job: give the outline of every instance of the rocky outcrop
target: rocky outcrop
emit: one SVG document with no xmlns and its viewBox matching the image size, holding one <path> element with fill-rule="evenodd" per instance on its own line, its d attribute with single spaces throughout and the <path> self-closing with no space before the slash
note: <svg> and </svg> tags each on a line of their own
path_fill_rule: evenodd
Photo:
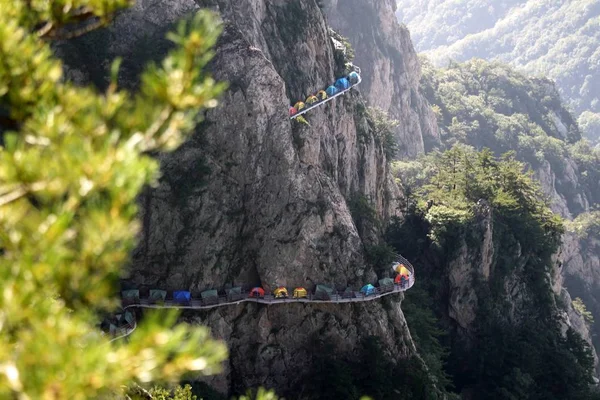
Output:
<svg viewBox="0 0 600 400">
<path fill-rule="evenodd" d="M 487 283 L 493 270 L 494 253 L 493 232 L 493 213 L 488 203 L 482 200 L 478 203 L 476 214 L 476 223 L 472 228 L 482 240 L 480 248 L 475 249 L 468 245 L 462 237 L 458 250 L 448 266 L 449 287 L 448 306 L 448 315 L 456 324 L 463 335 L 467 336 L 471 335 L 471 325 L 476 318 L 478 301 L 476 292 L 474 288 L 476 278 Z"/>
<path fill-rule="evenodd" d="M 581 185 L 577 176 L 577 166 L 572 159 L 566 158 L 564 162 L 563 170 L 558 175 L 553 169 L 549 162 L 545 160 L 540 165 L 535 171 L 535 178 L 540 182 L 543 192 L 549 197 L 551 210 L 567 219 L 571 219 L 580 212 L 585 211 L 589 209 L 589 202 Z"/>
<path fill-rule="evenodd" d="M 368 334 L 379 336 L 391 357 L 405 358 L 416 352 L 399 303 L 393 299 L 386 308 L 375 302 L 366 302 L 358 306 L 345 304 L 337 305 L 308 305 L 296 304 L 269 306 L 250 305 L 238 306 L 228 310 L 187 317 L 187 321 L 210 325 L 213 336 L 226 340 L 230 348 L 230 356 L 222 374 L 210 378 L 206 381 L 213 387 L 222 392 L 244 393 L 248 387 L 267 387 L 278 388 L 278 394 L 291 398 L 302 398 L 301 394 L 307 383 L 306 374 L 311 368 L 310 361 L 315 355 L 315 342 L 328 340 L 336 346 L 335 353 L 341 355 L 353 355 L 360 346 L 361 338 Z"/>
<path fill-rule="evenodd" d="M 599 359 L 597 355 L 597 350 L 600 346 L 600 328 L 596 322 L 590 326 L 578 312 L 572 306 L 571 299 L 579 297 L 596 319 L 600 312 L 600 298 L 598 290 L 600 286 L 600 240 L 594 237 L 578 238 L 574 233 L 568 233 L 563 236 L 563 241 L 561 257 L 562 266 L 561 273 L 561 280 L 568 292 L 562 294 L 565 303 L 568 307 L 569 318 L 574 328 L 581 334 L 583 338 L 595 347 L 594 356 L 596 363 L 596 375 L 600 377 L 599 364 Z"/>
<path fill-rule="evenodd" d="M 397 128 L 397 137 L 400 148 L 398 158 L 413 157 L 431 148 L 434 143 L 439 143 L 439 134 L 435 117 L 429 104 L 420 91 L 419 84 L 421 72 L 418 57 L 413 47 L 408 30 L 399 24 L 395 15 L 395 2 L 391 0 L 378 1 L 372 0 L 326 0 L 322 2 L 330 24 L 337 31 L 348 38 L 355 52 L 355 63 L 360 66 L 364 76 L 363 80 L 364 92 L 370 106 L 379 107 L 401 122 Z"/>
<path fill-rule="evenodd" d="M 221 14 L 225 27 L 210 68 L 215 78 L 230 83 L 217 108 L 209 111 L 192 137 L 172 154 L 160 155 L 162 174 L 158 187 L 146 191 L 140 198 L 143 231 L 132 259 L 130 282 L 138 288 L 189 289 L 196 295 L 206 289 L 235 285 L 261 285 L 268 291 L 280 285 L 313 287 L 318 282 L 342 287 L 362 285 L 376 280 L 375 271 L 364 262 L 364 240 L 374 241 L 380 228 L 375 224 L 358 232 L 346 201 L 356 196 L 367 200 L 381 222 L 396 214 L 399 192 L 389 172 L 383 146 L 373 137 L 360 93 L 364 85 L 306 115 L 307 123 L 288 119 L 288 105 L 334 82 L 337 65 L 323 12 L 314 1 L 293 0 L 197 1 Z M 211 327 L 214 335 L 228 342 L 231 357 L 225 373 L 211 381 L 224 393 L 259 385 L 273 387 L 281 394 L 288 394 L 310 368 L 311 349 L 306 338 L 316 335 L 332 338 L 349 352 L 370 334 L 383 338 L 391 359 L 416 353 L 400 308 L 401 296 L 385 302 L 338 306 L 289 305 L 269 307 L 249 304 L 184 317 Z M 99 36 L 58 46 L 72 75 L 84 80 L 97 78 L 99 86 L 103 84 L 102 66 L 90 66 L 80 54 L 91 51 L 91 44 L 109 60 L 118 55 L 125 58 L 120 77 L 123 84 L 135 88 L 139 66 L 150 59 L 159 59 L 168 46 L 161 38 L 172 23 L 198 6 L 189 0 L 139 1 L 134 9 L 119 16 L 113 26 Z M 418 124 L 418 116 L 414 114 L 407 124 Z M 143 55 L 131 61 L 131 54 Z"/>
</svg>

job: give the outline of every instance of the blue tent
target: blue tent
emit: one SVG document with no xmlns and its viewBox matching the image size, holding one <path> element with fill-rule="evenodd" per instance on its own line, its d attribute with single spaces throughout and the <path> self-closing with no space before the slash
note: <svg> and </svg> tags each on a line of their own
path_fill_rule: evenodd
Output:
<svg viewBox="0 0 600 400">
<path fill-rule="evenodd" d="M 339 91 L 336 87 L 332 86 L 329 86 L 326 90 L 326 92 L 327 96 L 331 97 L 338 93 Z"/>
<path fill-rule="evenodd" d="M 367 284 L 360 289 L 360 292 L 367 296 L 371 295 L 376 294 L 376 288 L 371 284 Z"/>
<path fill-rule="evenodd" d="M 174 291 L 173 294 L 173 298 L 175 302 L 182 303 L 189 303 L 191 299 L 191 296 L 189 291 Z"/>
<path fill-rule="evenodd" d="M 348 75 L 348 79 L 351 84 L 354 85 L 359 82 L 359 74 L 356 72 L 352 72 Z"/>
<path fill-rule="evenodd" d="M 342 90 L 347 89 L 350 87 L 350 83 L 347 78 L 339 78 L 335 83 L 335 87 L 339 90 L 341 91 Z"/>
</svg>

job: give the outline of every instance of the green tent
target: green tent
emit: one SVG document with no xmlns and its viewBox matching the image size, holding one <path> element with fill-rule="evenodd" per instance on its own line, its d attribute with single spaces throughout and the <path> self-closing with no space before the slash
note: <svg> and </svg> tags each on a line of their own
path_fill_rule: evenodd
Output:
<svg viewBox="0 0 600 400">
<path fill-rule="evenodd" d="M 229 301 L 234 301 L 238 300 L 242 298 L 242 288 L 238 286 L 239 287 L 235 287 L 228 289 L 226 289 L 226 294 Z"/>
<path fill-rule="evenodd" d="M 204 305 L 218 303 L 218 294 L 217 290 L 211 289 L 213 290 L 208 290 L 201 292 L 201 297 Z"/>
<path fill-rule="evenodd" d="M 122 291 L 122 298 L 125 300 L 131 301 L 135 301 L 139 300 L 139 290 L 137 289 L 134 289 L 130 290 L 126 290 Z"/>
<path fill-rule="evenodd" d="M 165 301 L 167 293 L 167 291 L 163 290 L 151 289 L 149 294 L 149 298 L 151 302 L 156 303 L 161 302 L 161 303 Z"/>
<path fill-rule="evenodd" d="M 132 289 L 130 290 L 123 290 L 121 293 L 121 297 L 124 299 L 120 302 L 127 304 L 138 303 L 140 300 L 140 291 L 137 289 Z"/>
<path fill-rule="evenodd" d="M 385 291 L 383 292 L 392 291 L 394 288 L 394 280 L 390 278 L 385 278 L 378 281 L 380 290 Z"/>
<path fill-rule="evenodd" d="M 332 295 L 334 294 L 334 289 L 328 286 L 319 284 L 316 286 L 315 293 L 315 298 L 321 300 L 330 300 Z"/>
<path fill-rule="evenodd" d="M 135 317 L 132 312 L 126 311 L 124 317 L 125 320 L 132 328 L 135 324 Z"/>
<path fill-rule="evenodd" d="M 218 299 L 218 294 L 217 290 L 213 290 L 208 290 L 201 292 L 201 295 L 202 299 L 206 299 L 214 297 L 217 297 Z"/>
</svg>

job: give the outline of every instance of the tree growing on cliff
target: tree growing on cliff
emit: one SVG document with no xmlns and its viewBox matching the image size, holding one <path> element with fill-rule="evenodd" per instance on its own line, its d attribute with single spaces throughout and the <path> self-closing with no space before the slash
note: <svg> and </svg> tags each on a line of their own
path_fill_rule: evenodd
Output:
<svg viewBox="0 0 600 400">
<path fill-rule="evenodd" d="M 211 50 L 221 30 L 211 13 L 201 11 L 168 36 L 177 46 L 159 66 L 150 65 L 142 75 L 140 92 L 135 96 L 117 88 L 116 79 L 118 64 L 113 65 L 113 80 L 105 93 L 97 93 L 93 88 L 76 86 L 64 79 L 60 61 L 53 57 L 48 39 L 73 37 L 107 23 L 115 12 L 130 4 L 130 0 L 69 0 L 41 1 L 0 0 L 0 302 L 0 397 L 17 399 L 114 398 L 126 384 L 156 381 L 178 382 L 183 373 L 209 374 L 216 372 L 227 353 L 224 345 L 211 339 L 206 329 L 175 325 L 176 315 L 149 315 L 131 336 L 127 344 L 122 341 L 110 342 L 98 330 L 99 313 L 113 310 L 117 303 L 112 285 L 126 262 L 138 228 L 135 199 L 143 186 L 157 182 L 158 162 L 147 154 L 152 151 L 168 151 L 178 146 L 193 127 L 202 109 L 216 106 L 215 98 L 225 87 L 202 72 L 213 54 Z"/>
</svg>

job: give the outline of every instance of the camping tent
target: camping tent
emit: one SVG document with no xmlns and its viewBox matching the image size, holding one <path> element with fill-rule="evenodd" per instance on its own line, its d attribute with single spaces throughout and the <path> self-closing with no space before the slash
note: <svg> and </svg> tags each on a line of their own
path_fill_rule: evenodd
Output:
<svg viewBox="0 0 600 400">
<path fill-rule="evenodd" d="M 315 289 L 315 299 L 322 300 L 331 300 L 331 297 L 334 293 L 334 289 L 328 286 L 320 284 L 318 284 Z"/>
<path fill-rule="evenodd" d="M 400 275 L 404 275 L 407 279 L 410 275 L 410 271 L 406 268 L 407 267 L 403 264 L 396 263 L 398 264 L 394 264 L 393 267 L 394 271 L 400 274 Z"/>
<path fill-rule="evenodd" d="M 339 78 L 335 83 L 335 85 L 334 85 L 339 91 L 347 89 L 350 87 L 350 83 L 347 78 Z"/>
<path fill-rule="evenodd" d="M 310 106 L 318 102 L 319 100 L 316 96 L 312 95 L 306 99 L 305 103 Z"/>
<path fill-rule="evenodd" d="M 301 287 L 299 287 L 294 289 L 293 296 L 295 298 L 306 298 L 308 294 L 305 288 Z"/>
<path fill-rule="evenodd" d="M 164 302 L 166 298 L 167 292 L 164 290 L 151 289 L 149 293 L 149 296 L 150 302 L 155 303 Z"/>
<path fill-rule="evenodd" d="M 305 103 L 300 101 L 298 102 L 294 105 L 294 108 L 298 111 L 300 111 L 305 108 Z"/>
<path fill-rule="evenodd" d="M 254 287 L 250 292 L 249 297 L 256 297 L 256 298 L 260 297 L 264 297 L 265 293 L 265 291 L 260 287 Z"/>
<path fill-rule="evenodd" d="M 348 76 L 348 78 L 349 82 L 353 85 L 357 84 L 360 78 L 359 79 L 359 74 L 356 72 L 351 72 Z"/>
<path fill-rule="evenodd" d="M 329 97 L 333 96 L 339 92 L 339 90 L 334 86 L 330 86 L 326 89 L 326 93 Z"/>
<path fill-rule="evenodd" d="M 284 287 L 279 287 L 275 289 L 273 293 L 276 299 L 277 298 L 287 298 L 288 296 L 288 292 L 286 288 Z"/>
<path fill-rule="evenodd" d="M 203 305 L 215 304 L 218 303 L 218 294 L 217 290 L 211 289 L 212 290 L 208 290 L 201 292 L 201 296 Z"/>
<path fill-rule="evenodd" d="M 384 278 L 378 281 L 379 287 L 382 292 L 386 292 L 391 291 L 394 289 L 394 280 L 390 278 Z"/>
<path fill-rule="evenodd" d="M 405 279 L 406 279 L 404 275 L 399 274 L 395 276 L 394 283 L 397 284 L 402 284 Z"/>
<path fill-rule="evenodd" d="M 134 327 L 135 325 L 135 317 L 133 313 L 129 311 L 126 311 L 124 315 L 124 319 L 127 324 L 131 327 Z"/>
<path fill-rule="evenodd" d="M 360 291 L 363 295 L 367 296 L 376 294 L 376 288 L 371 284 L 367 284 L 360 289 Z"/>
<path fill-rule="evenodd" d="M 233 301 L 240 300 L 242 297 L 241 291 L 242 293 L 241 287 L 237 286 L 239 287 L 235 287 L 228 289 L 226 289 L 226 294 L 229 301 Z"/>
<path fill-rule="evenodd" d="M 173 294 L 173 298 L 175 302 L 183 304 L 188 304 L 191 300 L 191 295 L 189 291 L 174 291 Z"/>
<path fill-rule="evenodd" d="M 317 96 L 319 100 L 324 100 L 328 98 L 327 93 L 323 90 L 319 90 L 316 95 Z"/>
<path fill-rule="evenodd" d="M 139 294 L 139 290 L 135 289 L 130 289 L 132 290 L 126 290 L 122 291 L 122 302 L 127 304 L 138 303 L 140 298 Z"/>
<path fill-rule="evenodd" d="M 296 108 L 292 107 L 290 107 L 289 110 L 289 116 L 293 116 L 293 115 L 297 114 L 297 112 Z"/>
</svg>

